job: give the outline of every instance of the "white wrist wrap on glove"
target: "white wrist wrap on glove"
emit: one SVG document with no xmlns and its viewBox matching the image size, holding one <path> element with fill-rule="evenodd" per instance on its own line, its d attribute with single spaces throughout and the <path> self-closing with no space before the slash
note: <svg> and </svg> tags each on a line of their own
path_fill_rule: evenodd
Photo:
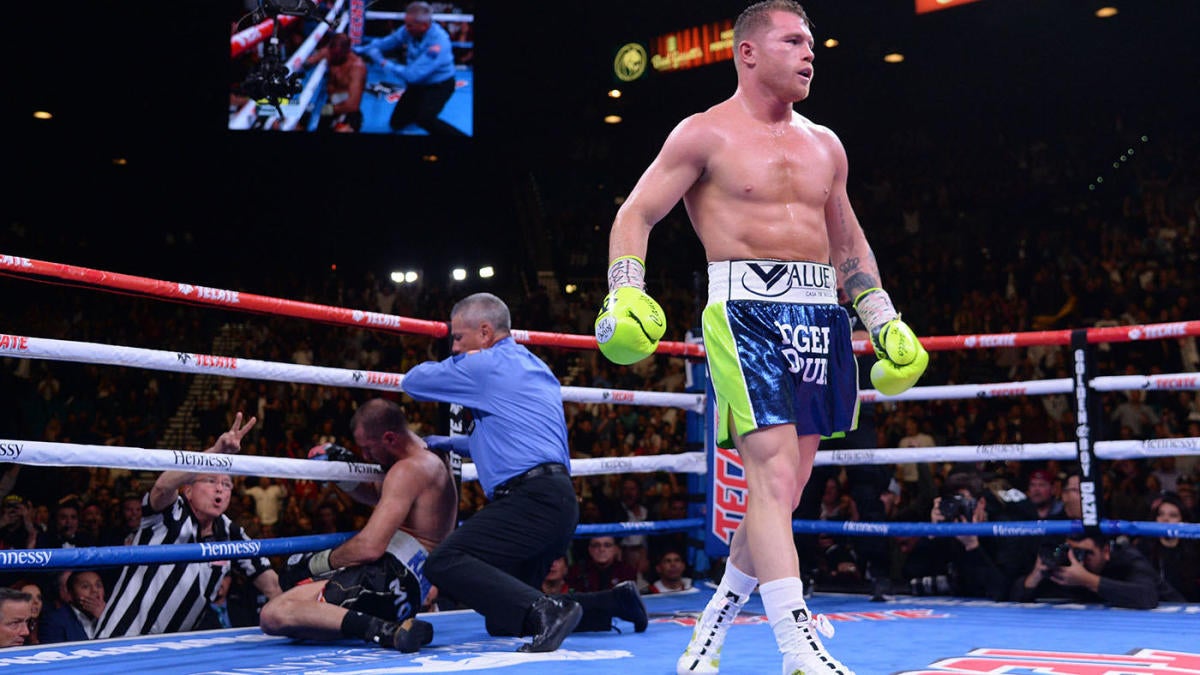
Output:
<svg viewBox="0 0 1200 675">
<path fill-rule="evenodd" d="M 331 567 L 329 561 L 333 549 L 325 549 L 314 554 L 309 560 L 309 570 L 312 576 L 316 576 L 324 573 L 330 571 Z"/>
<path fill-rule="evenodd" d="M 632 286 L 644 290 L 646 285 L 644 280 L 645 272 L 644 261 L 636 256 L 628 255 L 616 258 L 610 265 L 608 272 L 608 285 L 609 291 L 622 287 Z"/>
<path fill-rule="evenodd" d="M 886 323 L 900 316 L 895 308 L 887 292 L 880 288 L 872 288 L 859 294 L 855 300 L 853 306 L 868 333 L 875 337 Z"/>
</svg>

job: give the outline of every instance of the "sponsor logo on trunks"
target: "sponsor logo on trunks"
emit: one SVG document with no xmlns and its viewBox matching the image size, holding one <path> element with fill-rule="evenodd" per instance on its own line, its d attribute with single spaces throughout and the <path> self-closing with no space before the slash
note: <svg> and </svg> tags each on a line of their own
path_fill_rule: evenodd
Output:
<svg viewBox="0 0 1200 675">
<path fill-rule="evenodd" d="M 29 268 L 33 266 L 29 258 L 6 255 L 0 255 L 0 266 L 9 267 Z"/>
<path fill-rule="evenodd" d="M 828 358 L 808 355 L 817 354 L 828 354 L 830 346 L 830 328 L 826 326 L 794 326 L 776 322 L 776 326 L 780 332 L 782 345 L 785 345 L 781 352 L 788 364 L 789 371 L 801 375 L 802 381 L 822 385 L 827 384 L 828 368 Z"/>
<path fill-rule="evenodd" d="M 904 671 L 898 675 L 937 675 L 948 673 L 959 675 L 1027 672 L 1050 673 L 1096 673 L 1149 674 L 1170 672 L 1187 673 L 1199 672 L 1200 657 L 1187 652 L 1141 649 L 1126 653 L 1089 653 L 1058 651 L 1040 651 L 1004 648 L 977 648 L 962 656 L 946 658 L 932 663 L 927 669 Z"/>
<path fill-rule="evenodd" d="M 23 451 L 23 445 L 18 443 L 0 443 L 0 458 L 7 459 L 18 459 L 21 455 Z"/>
<path fill-rule="evenodd" d="M 824 265 L 793 263 L 763 264 L 750 262 L 745 265 L 753 274 L 743 273 L 741 280 L 742 287 L 752 294 L 767 298 L 779 297 L 796 288 L 834 290 L 835 280 L 832 268 Z"/>
<path fill-rule="evenodd" d="M 15 335 L 0 334 L 0 350 L 9 351 L 28 351 L 28 337 Z"/>
</svg>

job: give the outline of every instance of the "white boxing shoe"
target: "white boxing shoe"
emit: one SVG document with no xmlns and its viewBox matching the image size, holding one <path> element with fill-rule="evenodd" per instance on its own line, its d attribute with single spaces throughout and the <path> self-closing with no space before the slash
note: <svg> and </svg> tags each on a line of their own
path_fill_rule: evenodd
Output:
<svg viewBox="0 0 1200 675">
<path fill-rule="evenodd" d="M 811 615 L 804 609 L 793 612 L 796 622 L 798 641 L 791 641 L 790 648 L 783 651 L 782 675 L 856 675 L 853 671 L 838 661 L 825 649 L 817 632 L 829 639 L 834 635 L 834 627 L 823 614 Z"/>
<path fill-rule="evenodd" d="M 708 617 L 706 611 L 697 622 L 687 648 L 677 661 L 677 675 L 687 675 L 700 674 L 711 675 L 719 673 L 720 655 L 727 632 L 747 598 L 729 592 L 720 611 Z"/>
</svg>

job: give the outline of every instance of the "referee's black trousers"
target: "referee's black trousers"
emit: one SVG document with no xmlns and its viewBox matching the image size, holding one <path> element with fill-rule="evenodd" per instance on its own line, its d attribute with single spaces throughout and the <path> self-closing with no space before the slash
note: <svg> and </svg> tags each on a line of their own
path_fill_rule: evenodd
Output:
<svg viewBox="0 0 1200 675">
<path fill-rule="evenodd" d="M 434 550 L 424 566 L 425 576 L 438 587 L 439 595 L 445 595 L 473 609 L 484 616 L 488 632 L 493 635 L 515 636 L 529 634 L 524 622 L 529 609 L 542 595 L 541 584 L 552 562 L 566 553 L 578 521 L 578 505 L 571 478 L 564 474 L 548 474 L 525 480 L 503 497 L 491 502 L 467 520 Z"/>
</svg>

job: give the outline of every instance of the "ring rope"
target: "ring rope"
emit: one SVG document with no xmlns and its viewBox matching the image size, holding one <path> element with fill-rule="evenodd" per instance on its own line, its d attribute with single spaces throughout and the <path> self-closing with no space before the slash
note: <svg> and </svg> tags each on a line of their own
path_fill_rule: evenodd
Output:
<svg viewBox="0 0 1200 675">
<path fill-rule="evenodd" d="M 145 368 L 155 370 L 201 374 L 218 374 L 230 377 L 393 391 L 402 391 L 403 375 L 389 372 L 345 369 L 202 354 L 109 345 L 0 333 L 0 353 L 20 358 L 30 358 Z M 887 396 L 875 390 L 864 390 L 859 393 L 860 402 L 872 403 L 889 401 L 988 398 L 1071 393 L 1074 384 L 1068 377 L 1020 382 L 919 386 L 894 396 Z M 656 392 L 563 386 L 563 401 L 602 404 L 627 404 L 664 407 L 677 407 L 700 413 L 704 410 L 706 395 L 697 393 Z M 1105 376 L 1092 379 L 1093 387 L 1102 391 L 1139 390 L 1177 390 L 1200 389 L 1200 373 L 1174 373 L 1148 376 Z"/>
<path fill-rule="evenodd" d="M 1030 536 L 1079 534 L 1085 532 L 1081 522 L 1077 520 L 980 522 L 976 523 L 882 522 L 808 520 L 797 520 L 792 523 L 794 531 L 800 533 L 826 533 L 862 536 Z M 1100 529 L 1107 534 L 1123 534 L 1131 536 L 1154 536 L 1158 537 L 1200 539 L 1200 523 L 1176 523 L 1138 522 L 1118 520 L 1101 520 Z"/>
<path fill-rule="evenodd" d="M 347 369 L 247 359 L 236 357 L 129 347 L 5 334 L 0 334 L 0 354 L 21 358 L 29 358 L 143 368 L 153 370 L 198 374 L 219 375 L 227 377 L 402 392 L 403 375 L 389 372 Z M 676 407 L 703 413 L 705 402 L 705 395 L 668 392 L 653 392 L 567 386 L 561 388 L 564 401 L 586 403 L 634 404 L 656 407 Z"/>
<path fill-rule="evenodd" d="M 296 301 L 122 274 L 10 255 L 0 253 L 0 270 L 27 276 L 47 276 L 85 283 L 101 289 L 114 288 L 185 302 L 215 306 L 241 311 L 265 313 L 345 325 L 440 337 L 448 336 L 448 326 L 444 323 Z M 1088 343 L 1110 343 L 1200 336 L 1200 320 L 1182 322 L 1013 333 L 922 337 L 920 341 L 929 351 L 944 351 L 1039 346 L 1068 346 L 1076 330 L 1085 332 Z M 594 350 L 596 345 L 595 337 L 520 330 L 512 330 L 513 336 L 519 342 L 541 346 Z M 662 341 L 655 353 L 702 359 L 706 355 L 700 343 Z M 868 341 L 858 339 L 854 344 L 855 353 L 867 353 L 872 350 Z"/>
<path fill-rule="evenodd" d="M 320 462 L 304 459 L 224 454 L 177 450 L 0 439 L 0 460 L 38 466 L 55 466 L 100 467 L 157 471 L 171 470 L 236 475 L 261 476 L 305 480 L 324 480 L 348 482 L 381 482 L 385 473 L 378 464 L 343 462 Z M 696 451 L 674 454 L 620 457 L 580 458 L 570 460 L 572 475 L 605 475 L 615 473 L 651 473 L 658 472 L 703 474 L 707 471 L 705 453 Z M 477 467 L 472 463 L 463 463 L 462 480 L 478 480 Z"/>
<path fill-rule="evenodd" d="M 43 466 L 107 467 L 134 470 L 183 470 L 236 475 L 270 476 L 278 478 L 366 482 L 382 480 L 383 472 L 379 465 L 366 463 L 318 462 L 302 459 L 208 453 L 191 451 L 6 439 L 0 439 L 0 460 Z M 815 466 L 878 465 L 914 462 L 968 462 L 1006 460 L 1071 460 L 1074 456 L 1074 444 L 1069 442 L 1049 443 L 819 451 L 816 456 Z M 605 475 L 615 473 L 649 473 L 658 472 L 707 474 L 706 453 L 699 451 L 672 454 L 620 457 L 579 458 L 571 460 L 571 475 Z M 1192 455 L 1200 454 L 1200 438 L 1170 438 L 1141 441 L 1102 441 L 1095 444 L 1096 457 L 1109 460 L 1145 457 Z M 473 463 L 464 463 L 463 480 L 477 480 L 477 469 Z"/>
<path fill-rule="evenodd" d="M 148 296 L 238 311 L 306 319 L 332 324 L 441 338 L 448 337 L 449 329 L 445 322 L 407 318 L 394 315 L 336 307 L 182 283 L 164 281 L 70 265 L 0 254 L 0 270 L 30 276 L 47 276 L 81 283 L 101 289 L 119 289 Z M 516 341 L 539 346 L 559 347 L 594 351 L 597 347 L 596 337 L 514 329 L 511 333 Z M 661 341 L 656 353 L 700 359 L 704 358 L 704 348 L 698 343 Z"/>
</svg>

